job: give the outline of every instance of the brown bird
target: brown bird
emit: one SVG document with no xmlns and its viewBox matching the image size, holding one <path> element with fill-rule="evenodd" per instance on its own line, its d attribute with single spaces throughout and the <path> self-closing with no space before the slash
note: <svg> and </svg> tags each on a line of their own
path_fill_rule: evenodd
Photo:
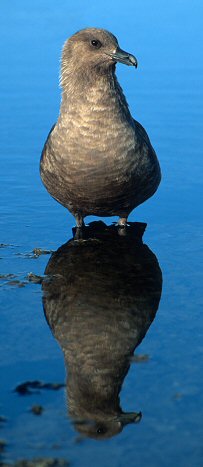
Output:
<svg viewBox="0 0 203 467">
<path fill-rule="evenodd" d="M 82 227 L 83 221 L 86 215 L 107 216 L 119 216 L 119 225 L 125 225 L 130 212 L 154 194 L 160 182 L 161 176 L 159 164 L 156 155 L 145 130 L 131 115 L 124 95 L 115 75 L 116 62 L 137 67 L 137 61 L 134 56 L 120 49 L 116 37 L 104 29 L 88 28 L 78 32 L 68 39 L 63 47 L 61 74 L 62 98 L 59 119 L 49 133 L 42 153 L 40 167 L 42 181 L 50 194 L 74 215 L 78 227 Z"/>
</svg>

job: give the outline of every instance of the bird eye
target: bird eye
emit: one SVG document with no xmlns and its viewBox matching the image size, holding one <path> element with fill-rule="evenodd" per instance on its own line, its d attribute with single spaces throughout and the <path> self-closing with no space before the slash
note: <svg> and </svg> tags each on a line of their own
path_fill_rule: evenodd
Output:
<svg viewBox="0 0 203 467">
<path fill-rule="evenodd" d="M 91 43 L 92 46 L 98 49 L 100 48 L 102 44 L 101 43 L 99 40 L 92 40 Z"/>
<path fill-rule="evenodd" d="M 104 427 L 100 426 L 99 426 L 96 431 L 97 434 L 105 434 L 106 433 L 106 429 Z"/>
</svg>

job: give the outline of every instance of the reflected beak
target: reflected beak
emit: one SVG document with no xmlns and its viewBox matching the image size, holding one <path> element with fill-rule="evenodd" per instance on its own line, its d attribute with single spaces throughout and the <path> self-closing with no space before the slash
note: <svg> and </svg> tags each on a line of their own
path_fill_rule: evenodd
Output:
<svg viewBox="0 0 203 467">
<path fill-rule="evenodd" d="M 118 47 L 114 53 L 109 53 L 112 59 L 118 62 L 125 64 L 129 66 L 135 66 L 137 69 L 138 64 L 137 59 L 132 55 L 127 52 L 124 51 Z"/>
<path fill-rule="evenodd" d="M 140 412 L 130 412 L 128 413 L 123 413 L 118 416 L 119 421 L 120 421 L 123 426 L 132 423 L 136 423 L 140 422 L 140 421 L 142 417 L 142 413 Z"/>
</svg>

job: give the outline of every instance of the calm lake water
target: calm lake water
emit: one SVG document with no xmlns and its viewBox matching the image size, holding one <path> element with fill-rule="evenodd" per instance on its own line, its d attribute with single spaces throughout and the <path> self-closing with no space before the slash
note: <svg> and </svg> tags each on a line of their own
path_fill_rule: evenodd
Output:
<svg viewBox="0 0 203 467">
<path fill-rule="evenodd" d="M 200 47 L 203 38 L 201 1 L 175 0 L 167 2 L 145 0 L 95 3 L 38 0 L 34 2 L 2 0 L 0 8 L 1 50 L 0 96 L 1 100 L 0 126 L 1 168 L 1 196 L 2 214 L 0 222 L 1 238 L 0 263 L 1 269 L 0 376 L 0 439 L 6 442 L 0 444 L 0 462 L 11 463 L 17 460 L 50 457 L 68 460 L 75 466 L 122 467 L 126 465 L 144 467 L 203 467 L 203 402 L 202 233 L 202 158 L 203 136 L 202 122 L 203 66 Z M 133 115 L 147 129 L 161 164 L 163 179 L 157 194 L 131 214 L 129 220 L 133 223 L 126 237 L 116 235 L 113 227 L 99 233 L 93 224 L 95 241 L 75 245 L 71 238 L 75 219 L 50 197 L 42 185 L 39 175 L 39 159 L 48 131 L 57 118 L 60 101 L 60 90 L 58 86 L 59 60 L 62 45 L 68 36 L 86 26 L 105 27 L 117 36 L 121 47 L 137 56 L 139 66 L 137 70 L 118 64 L 117 74 L 128 100 Z M 28 281 L 28 273 L 43 275 L 46 268 L 47 273 L 61 274 L 62 279 L 48 280 L 42 285 Z M 21 393 L 14 391 L 17 386 L 34 380 L 35 384 L 21 387 Z M 33 414 L 32 406 L 42 406 L 42 415 Z M 51 253 L 69 241 L 68 245 L 51 257 Z M 132 412 L 143 414 L 136 417 L 137 423 L 133 423 Z M 109 390 L 109 401 L 101 398 Z M 102 219 L 108 226 L 113 219 Z M 101 328 L 106 332 L 103 342 Z"/>
</svg>

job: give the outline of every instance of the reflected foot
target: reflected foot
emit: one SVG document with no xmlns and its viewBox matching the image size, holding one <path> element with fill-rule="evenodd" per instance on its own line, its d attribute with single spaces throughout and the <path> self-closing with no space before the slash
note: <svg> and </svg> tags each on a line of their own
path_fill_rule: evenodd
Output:
<svg viewBox="0 0 203 467">
<path fill-rule="evenodd" d="M 127 226 L 117 226 L 119 227 L 118 230 L 118 235 L 121 236 L 125 237 L 127 234 Z"/>
</svg>

